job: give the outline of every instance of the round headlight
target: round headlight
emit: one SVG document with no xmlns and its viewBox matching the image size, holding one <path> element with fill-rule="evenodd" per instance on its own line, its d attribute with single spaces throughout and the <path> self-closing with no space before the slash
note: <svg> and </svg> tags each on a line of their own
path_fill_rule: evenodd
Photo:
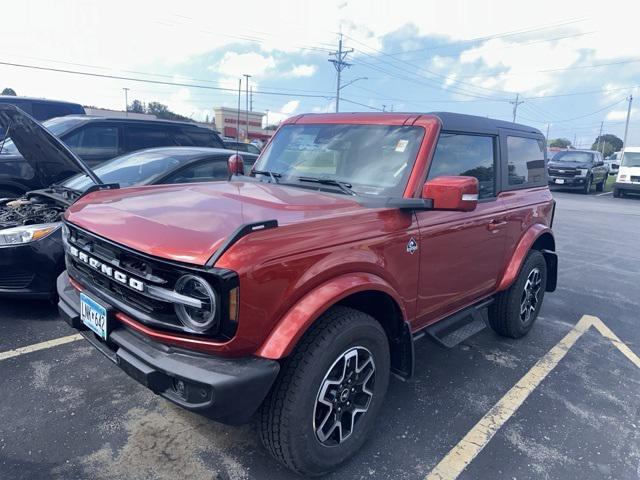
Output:
<svg viewBox="0 0 640 480">
<path fill-rule="evenodd" d="M 184 275 L 177 280 L 175 287 L 175 291 L 180 294 L 195 299 L 200 300 L 201 304 L 200 308 L 176 303 L 174 307 L 177 315 L 182 324 L 192 330 L 200 333 L 209 329 L 214 325 L 216 318 L 216 310 L 217 306 L 215 293 L 208 283 L 203 279 L 194 275 Z"/>
</svg>

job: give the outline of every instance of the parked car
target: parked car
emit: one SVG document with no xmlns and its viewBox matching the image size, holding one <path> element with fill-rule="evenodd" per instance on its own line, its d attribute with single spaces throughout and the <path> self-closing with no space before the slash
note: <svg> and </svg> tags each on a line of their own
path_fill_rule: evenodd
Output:
<svg viewBox="0 0 640 480">
<path fill-rule="evenodd" d="M 184 122 L 119 118 L 111 118 L 73 115 L 44 121 L 44 126 L 61 140 L 90 167 L 94 167 L 105 161 L 125 153 L 148 148 L 164 146 L 199 146 L 217 148 L 224 148 L 224 144 L 218 135 L 211 130 Z M 45 188 L 54 182 L 61 181 L 73 174 L 77 170 L 55 170 L 49 168 L 45 177 L 29 162 L 23 159 L 12 141 L 6 141 L 0 152 L 0 197 L 12 197 L 30 190 Z M 55 164 L 58 169 L 63 164 Z"/>
<path fill-rule="evenodd" d="M 618 173 L 622 152 L 616 152 L 611 155 L 605 159 L 605 163 L 609 168 L 609 175 L 617 175 Z"/>
<path fill-rule="evenodd" d="M 38 121 L 42 121 L 57 117 L 69 115 L 81 115 L 85 114 L 84 108 L 79 104 L 70 102 L 46 99 L 42 98 L 37 98 L 14 96 L 0 95 L 0 104 L 10 104 L 18 107 L 22 110 L 30 115 Z"/>
<path fill-rule="evenodd" d="M 517 339 L 531 330 L 546 292 L 555 290 L 557 266 L 552 224 L 554 201 L 546 183 L 544 136 L 535 128 L 479 117 L 456 114 L 351 114 L 299 115 L 283 123 L 254 166 L 251 175 L 215 184 L 93 191 L 66 210 L 64 232 L 67 271 L 58 278 L 59 310 L 67 322 L 134 379 L 178 405 L 226 423 L 245 423 L 259 410 L 258 428 L 267 449 L 287 467 L 301 474 L 324 474 L 348 460 L 362 445 L 380 415 L 391 372 L 408 379 L 414 370 L 414 340 L 425 334 L 445 346 L 452 346 L 489 325 L 499 334 Z"/>
<path fill-rule="evenodd" d="M 630 147 L 625 147 L 622 153 L 620 165 L 613 191 L 613 197 L 621 197 L 628 193 L 640 193 L 640 147 Z"/>
<path fill-rule="evenodd" d="M 237 150 L 240 152 L 245 152 L 254 154 L 259 155 L 261 150 L 255 145 L 250 143 L 239 142 L 235 141 L 224 140 L 224 144 L 227 149 Z"/>
<path fill-rule="evenodd" d="M 548 163 L 548 167 L 549 185 L 565 188 L 579 189 L 586 194 L 590 192 L 594 183 L 598 192 L 602 192 L 608 177 L 608 171 L 604 163 L 601 153 L 593 150 L 568 150 L 556 153 L 552 159 Z"/>
<path fill-rule="evenodd" d="M 53 298 L 56 294 L 55 280 L 64 269 L 64 255 L 61 236 L 61 217 L 69 206 L 97 183 L 116 184 L 123 187 L 179 183 L 192 183 L 225 180 L 229 177 L 227 161 L 235 152 L 222 149 L 202 147 L 168 147 L 149 149 L 126 154 L 106 162 L 92 170 L 73 154 L 53 135 L 18 111 L 4 111 L 0 105 L 0 124 L 12 123 L 16 146 L 39 172 L 41 165 L 50 162 L 61 163 L 64 168 L 74 167 L 79 173 L 62 183 L 50 185 L 47 189 L 30 191 L 20 198 L 0 200 L 0 297 L 20 297 Z M 257 156 L 244 153 L 248 165 L 253 164 Z"/>
</svg>

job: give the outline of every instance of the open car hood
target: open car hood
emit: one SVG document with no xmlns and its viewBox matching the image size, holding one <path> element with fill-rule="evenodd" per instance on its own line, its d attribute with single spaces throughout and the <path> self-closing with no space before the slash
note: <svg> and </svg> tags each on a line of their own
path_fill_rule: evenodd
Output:
<svg viewBox="0 0 640 480">
<path fill-rule="evenodd" d="M 63 180 L 77 173 L 86 173 L 96 184 L 100 183 L 91 169 L 60 140 L 34 119 L 16 106 L 9 104 L 0 104 L 0 130 L 4 130 L 24 159 L 35 171 L 43 185 L 50 185 Z M 0 145 L 5 137 L 0 138 Z"/>
</svg>

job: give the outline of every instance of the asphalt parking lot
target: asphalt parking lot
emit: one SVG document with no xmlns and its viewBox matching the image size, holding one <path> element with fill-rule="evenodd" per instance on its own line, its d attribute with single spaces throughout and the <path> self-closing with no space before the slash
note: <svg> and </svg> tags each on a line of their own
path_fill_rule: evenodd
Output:
<svg viewBox="0 0 640 480">
<path fill-rule="evenodd" d="M 453 457 L 466 454 L 459 443 L 490 410 L 502 417 L 494 436 L 473 456 L 458 478 L 553 479 L 640 479 L 640 366 L 623 349 L 640 354 L 639 306 L 640 302 L 640 197 L 615 199 L 610 195 L 555 192 L 557 207 L 554 227 L 560 260 L 558 291 L 547 295 L 537 324 L 529 336 L 519 340 L 502 339 L 487 329 L 452 350 L 446 350 L 425 339 L 417 343 L 417 376 L 410 382 L 392 381 L 383 414 L 371 439 L 353 461 L 329 478 L 426 479 L 451 451 Z M 252 425 L 237 428 L 217 424 L 180 409 L 146 391 L 82 340 L 33 351 L 14 352 L 10 357 L 1 353 L 74 334 L 58 319 L 56 309 L 48 303 L 3 301 L 0 310 L 0 479 L 74 478 L 109 479 L 265 479 L 296 478 L 274 462 L 262 448 Z M 555 348 L 562 355 L 528 391 L 511 411 L 500 403 L 515 384 L 541 370 L 539 361 Z M 624 343 L 617 343 L 593 326 L 574 338 L 575 344 L 560 343 L 585 314 L 596 317 Z"/>
</svg>

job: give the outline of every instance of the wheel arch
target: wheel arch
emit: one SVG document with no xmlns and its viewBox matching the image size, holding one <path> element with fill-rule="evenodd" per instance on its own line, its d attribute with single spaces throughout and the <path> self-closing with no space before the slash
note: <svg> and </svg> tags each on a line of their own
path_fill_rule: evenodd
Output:
<svg viewBox="0 0 640 480">
<path fill-rule="evenodd" d="M 557 282 L 557 259 L 555 239 L 552 230 L 545 225 L 539 224 L 532 225 L 524 234 L 515 249 L 513 254 L 509 261 L 502 277 L 498 285 L 497 291 L 503 291 L 510 287 L 516 279 L 525 260 L 530 250 L 540 250 L 544 256 L 547 266 L 547 282 L 546 291 L 551 292 L 555 290 Z"/>
<path fill-rule="evenodd" d="M 401 298 L 387 282 L 378 276 L 368 273 L 345 274 L 321 285 L 306 294 L 280 319 L 265 341 L 255 354 L 259 356 L 272 359 L 280 359 L 288 356 L 305 333 L 324 312 L 337 305 L 346 306 L 363 312 L 371 316 L 379 322 L 386 332 L 390 347 L 392 372 L 404 378 L 409 378 L 413 373 L 413 340 Z"/>
</svg>

